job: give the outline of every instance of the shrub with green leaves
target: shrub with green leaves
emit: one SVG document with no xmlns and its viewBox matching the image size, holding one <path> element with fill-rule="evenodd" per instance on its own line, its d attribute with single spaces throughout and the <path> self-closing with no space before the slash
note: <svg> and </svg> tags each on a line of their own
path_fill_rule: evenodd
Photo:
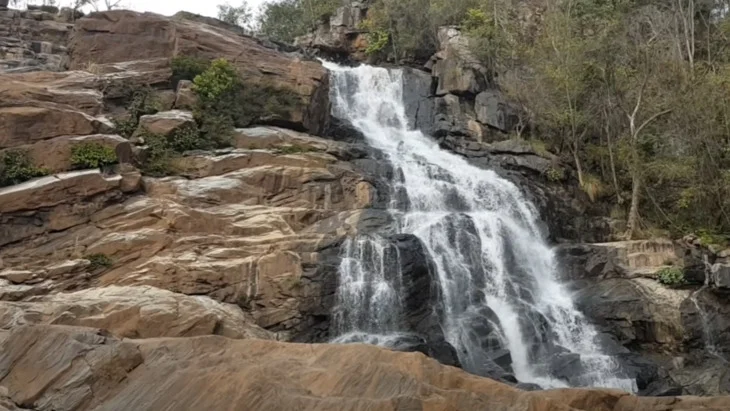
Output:
<svg viewBox="0 0 730 411">
<path fill-rule="evenodd" d="M 383 30 L 376 30 L 369 33 L 367 37 L 368 41 L 368 45 L 365 51 L 368 55 L 376 54 L 384 50 L 388 44 L 390 39 L 390 36 L 388 32 Z"/>
<path fill-rule="evenodd" d="M 162 109 L 161 103 L 154 95 L 152 88 L 148 86 L 134 87 L 127 90 L 125 99 L 127 102 L 127 117 L 112 119 L 118 134 L 126 138 L 130 138 L 136 130 L 138 126 L 140 117 L 144 115 L 154 114 L 158 112 Z"/>
<path fill-rule="evenodd" d="M 214 61 L 206 71 L 195 78 L 193 90 L 198 97 L 198 102 L 195 112 L 195 118 L 204 137 L 214 147 L 224 147 L 229 145 L 235 127 L 246 127 L 259 121 L 288 120 L 291 110 L 299 103 L 300 99 L 294 92 L 265 83 L 244 82 L 232 64 L 224 59 L 219 59 Z"/>
<path fill-rule="evenodd" d="M 194 80 L 196 76 L 200 75 L 208 69 L 211 64 L 208 60 L 195 57 L 185 56 L 177 56 L 172 59 L 171 64 L 173 84 L 177 84 L 181 80 Z"/>
<path fill-rule="evenodd" d="M 227 94 L 234 93 L 238 90 L 241 84 L 238 74 L 233 64 L 224 59 L 216 59 L 211 64 L 209 68 L 194 78 L 193 90 L 202 101 L 210 102 L 218 100 Z"/>
<path fill-rule="evenodd" d="M 162 177 L 171 174 L 170 164 L 170 160 L 177 155 L 171 146 L 167 138 L 163 135 L 147 133 L 143 133 L 142 138 L 144 139 L 146 147 L 143 158 L 141 168 L 144 173 L 156 177 Z"/>
<path fill-rule="evenodd" d="M 31 179 L 49 174 L 47 170 L 35 166 L 27 151 L 18 149 L 6 151 L 0 154 L 0 187 L 18 184 L 27 181 Z"/>
<path fill-rule="evenodd" d="M 186 125 L 176 130 L 169 136 L 168 140 L 170 148 L 179 153 L 192 150 L 196 150 L 209 149 L 214 147 L 214 143 L 201 134 L 200 130 L 196 124 Z"/>
<path fill-rule="evenodd" d="M 113 264 L 113 260 L 105 254 L 98 253 L 98 254 L 89 255 L 85 258 L 90 262 L 89 270 L 93 271 L 104 268 L 110 268 Z"/>
<path fill-rule="evenodd" d="M 100 168 L 117 163 L 118 161 L 117 154 L 113 148 L 97 142 L 88 142 L 77 145 L 72 148 L 71 162 L 74 168 L 79 169 L 89 169 Z"/>
<path fill-rule="evenodd" d="M 663 284 L 669 286 L 676 286 L 681 285 L 685 282 L 683 270 L 679 267 L 665 267 L 660 270 L 657 274 L 658 281 Z"/>
</svg>

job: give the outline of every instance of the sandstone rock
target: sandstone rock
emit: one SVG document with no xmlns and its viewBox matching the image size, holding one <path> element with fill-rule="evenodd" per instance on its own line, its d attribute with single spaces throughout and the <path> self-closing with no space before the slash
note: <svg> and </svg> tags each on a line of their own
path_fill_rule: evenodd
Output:
<svg viewBox="0 0 730 411">
<path fill-rule="evenodd" d="M 20 146 L 19 148 L 28 150 L 34 165 L 41 167 L 53 173 L 71 170 L 73 168 L 72 159 L 72 151 L 74 147 L 93 142 L 116 150 L 121 146 L 129 146 L 129 142 L 125 139 L 117 135 L 91 134 L 93 135 L 71 137 L 65 136 L 42 141 L 36 143 L 28 146 Z"/>
<path fill-rule="evenodd" d="M 434 118 L 434 102 L 432 94 L 434 79 L 431 74 L 418 70 L 405 68 L 403 71 L 403 99 L 405 104 L 406 114 L 410 120 L 410 127 L 421 130 L 426 133 L 432 132 Z"/>
<path fill-rule="evenodd" d="M 10 303 L 0 302 L 0 328 L 7 329 L 32 324 L 53 324 L 104 328 L 121 337 L 132 338 L 185 337 L 216 334 L 232 338 L 256 338 L 271 339 L 273 335 L 253 325 L 253 320 L 245 315 L 238 307 L 219 303 L 206 297 L 187 296 L 151 287 L 114 287 L 93 288 L 66 294 L 57 294 L 31 299 L 27 302 Z"/>
<path fill-rule="evenodd" d="M 119 187 L 121 176 L 105 177 L 98 169 L 65 173 L 41 178 L 17 185 L 0 189 L 0 213 L 8 213 L 20 210 L 31 210 L 46 207 L 50 207 L 65 203 L 71 203 L 87 197 Z"/>
<path fill-rule="evenodd" d="M 138 59 L 142 60 L 164 58 L 168 59 L 177 55 L 186 55 L 208 58 L 225 58 L 233 62 L 248 82 L 265 82 L 288 91 L 299 97 L 300 102 L 293 106 L 287 121 L 294 126 L 306 129 L 316 134 L 325 129 L 329 118 L 328 77 L 326 70 L 317 62 L 300 60 L 263 46 L 254 38 L 240 35 L 232 31 L 197 21 L 182 19 L 172 19 L 149 13 L 143 14 L 127 11 L 113 11 L 93 14 L 78 21 L 75 26 L 70 46 L 71 54 L 71 68 L 76 69 L 90 60 L 98 64 L 115 63 Z"/>
<path fill-rule="evenodd" d="M 0 385 L 7 387 L 8 398 L 18 405 L 39 410 L 71 411 L 127 409 L 152 410 L 184 405 L 182 409 L 220 409 L 234 407 L 251 407 L 273 411 L 297 409 L 325 411 L 370 409 L 380 411 L 410 408 L 427 409 L 435 411 L 457 410 L 612 411 L 684 411 L 695 410 L 720 411 L 728 408 L 728 397 L 704 398 L 686 397 L 642 398 L 611 390 L 585 390 L 567 389 L 542 392 L 524 392 L 494 381 L 470 375 L 455 368 L 442 366 L 419 353 L 398 353 L 371 346 L 353 345 L 297 345 L 258 340 L 233 340 L 215 336 L 179 339 L 120 340 L 95 329 L 54 326 L 36 326 L 15 328 L 0 344 Z"/>
<path fill-rule="evenodd" d="M 27 103 L 33 104 L 39 102 L 54 103 L 84 112 L 89 115 L 94 116 L 101 114 L 103 106 L 103 96 L 100 91 L 88 88 L 93 82 L 93 78 L 81 73 L 60 73 L 35 72 L 24 74 L 0 75 L 0 92 L 4 101 L 0 105 L 6 105 L 10 103 L 17 106 Z M 79 82 L 79 88 L 64 88 L 64 80 L 78 76 Z M 83 85 L 81 78 L 86 78 L 90 82 Z"/>
<path fill-rule="evenodd" d="M 73 135 L 85 135 L 109 132 L 111 129 L 108 124 L 84 113 L 51 105 L 44 107 L 0 107 L 0 149 L 10 148 L 33 143 L 37 141 L 50 139 L 55 137 Z"/>
<path fill-rule="evenodd" d="M 195 93 L 192 89 L 193 82 L 187 80 L 183 80 L 178 83 L 177 87 L 176 96 L 174 104 L 174 108 L 180 110 L 193 110 L 197 103 L 197 97 Z"/>
<path fill-rule="evenodd" d="M 15 284 L 23 283 L 33 278 L 35 274 L 31 271 L 23 271 L 15 270 L 7 269 L 9 270 L 0 271 L 0 278 L 6 279 Z"/>
<path fill-rule="evenodd" d="M 195 121 L 191 112 L 178 110 L 171 110 L 149 115 L 141 116 L 138 128 L 134 136 L 138 138 L 145 132 L 167 136 L 180 129 L 186 126 L 190 126 L 195 125 Z"/>
<path fill-rule="evenodd" d="M 476 95 L 487 87 L 486 70 L 473 55 L 470 50 L 467 37 L 463 36 L 457 27 L 439 27 L 438 36 L 441 51 L 437 55 L 437 62 L 433 65 L 432 72 L 438 79 L 437 95 L 451 94 L 460 95 L 468 94 Z"/>
</svg>

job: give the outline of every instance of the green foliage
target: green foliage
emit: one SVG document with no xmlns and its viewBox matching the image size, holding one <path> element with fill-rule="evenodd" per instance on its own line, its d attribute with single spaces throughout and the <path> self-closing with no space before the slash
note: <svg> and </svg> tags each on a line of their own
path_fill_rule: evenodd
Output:
<svg viewBox="0 0 730 411">
<path fill-rule="evenodd" d="M 169 147 L 174 151 L 180 153 L 192 150 L 201 150 L 213 148 L 216 145 L 208 139 L 206 135 L 202 135 L 197 125 L 193 124 L 191 125 L 186 125 L 174 131 L 168 139 Z"/>
<path fill-rule="evenodd" d="M 308 34 L 321 22 L 329 18 L 342 3 L 340 0 L 284 0 L 273 2 L 267 2 L 262 7 L 258 22 L 261 33 L 275 40 L 287 43 L 293 43 L 296 37 Z"/>
<path fill-rule="evenodd" d="M 306 153 L 312 151 L 312 149 L 308 147 L 306 147 L 295 145 L 288 145 L 279 148 L 278 147 L 276 151 L 281 154 L 293 154 Z"/>
<path fill-rule="evenodd" d="M 177 56 L 172 59 L 171 66 L 173 77 L 173 83 L 175 84 L 181 80 L 193 80 L 199 75 L 206 71 L 210 66 L 210 62 L 207 60 L 199 58 L 187 56 Z"/>
<path fill-rule="evenodd" d="M 141 136 L 144 140 L 146 148 L 144 154 L 144 160 L 141 167 L 142 171 L 147 175 L 155 177 L 161 177 L 172 174 L 171 160 L 178 155 L 171 147 L 168 139 L 164 136 L 155 134 L 145 133 Z"/>
<path fill-rule="evenodd" d="M 199 97 L 195 112 L 195 116 L 202 133 L 212 146 L 222 147 L 228 145 L 235 127 L 245 127 L 259 121 L 288 120 L 292 109 L 300 102 L 299 96 L 287 89 L 279 88 L 263 82 L 246 82 L 242 81 L 232 64 L 224 60 L 215 60 L 208 70 L 196 77 L 193 89 Z"/>
<path fill-rule="evenodd" d="M 365 51 L 369 55 L 375 54 L 384 50 L 387 45 L 388 45 L 390 37 L 389 33 L 383 30 L 376 30 L 368 33 L 368 45 Z"/>
<path fill-rule="evenodd" d="M 243 0 L 240 6 L 236 7 L 227 3 L 218 5 L 218 18 L 224 22 L 242 27 L 247 26 L 251 21 L 253 14 L 247 2 Z"/>
<path fill-rule="evenodd" d="M 126 138 L 130 138 L 136 130 L 141 116 L 145 115 L 154 114 L 160 111 L 162 107 L 160 101 L 154 95 L 153 90 L 150 86 L 133 87 L 128 90 L 124 99 L 127 101 L 127 116 L 119 118 L 112 119 L 118 134 Z"/>
<path fill-rule="evenodd" d="M 210 67 L 200 74 L 196 76 L 194 80 L 193 91 L 205 102 L 211 102 L 220 99 L 225 95 L 236 91 L 241 84 L 238 74 L 235 68 L 231 63 L 224 59 L 216 59 L 211 63 Z"/>
<path fill-rule="evenodd" d="M 90 263 L 89 269 L 92 271 L 95 271 L 99 269 L 106 269 L 112 267 L 114 263 L 112 259 L 106 255 L 99 253 L 100 254 L 95 254 L 87 256 L 86 258 Z"/>
<path fill-rule="evenodd" d="M 552 182 L 559 182 L 564 180 L 565 178 L 565 171 L 561 168 L 554 167 L 550 167 L 545 174 L 547 179 Z"/>
<path fill-rule="evenodd" d="M 118 159 L 115 150 L 111 147 L 102 144 L 97 142 L 88 142 L 77 145 L 72 148 L 71 162 L 75 169 L 90 169 L 99 168 L 117 163 Z"/>
<path fill-rule="evenodd" d="M 34 178 L 43 176 L 48 174 L 47 170 L 35 166 L 26 150 L 14 149 L 16 150 L 10 150 L 0 153 L 0 187 L 18 184 L 30 180 Z"/>
<path fill-rule="evenodd" d="M 683 270 L 679 267 L 665 267 L 657 272 L 657 277 L 659 282 L 665 285 L 670 286 L 678 286 L 684 284 L 685 280 Z"/>
</svg>

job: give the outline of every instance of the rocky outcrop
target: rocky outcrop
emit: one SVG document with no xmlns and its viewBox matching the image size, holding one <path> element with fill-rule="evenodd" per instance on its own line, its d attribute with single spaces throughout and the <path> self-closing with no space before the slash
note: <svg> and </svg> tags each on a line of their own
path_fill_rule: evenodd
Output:
<svg viewBox="0 0 730 411">
<path fill-rule="evenodd" d="M 314 32 L 296 39 L 295 45 L 305 49 L 312 53 L 334 61 L 365 61 L 368 57 L 365 52 L 367 45 L 367 39 L 365 31 L 361 29 L 360 25 L 367 16 L 367 12 L 371 1 L 366 0 L 351 2 L 337 9 L 333 15 L 326 21 L 321 23 Z"/>
<path fill-rule="evenodd" d="M 400 409 L 459 410 L 612 411 L 725 410 L 730 404 L 728 398 L 640 398 L 613 391 L 589 390 L 559 390 L 551 392 L 524 392 L 491 380 L 469 375 L 455 368 L 443 366 L 419 353 L 404 354 L 364 345 L 297 345 L 258 340 L 234 340 L 213 336 L 181 339 L 121 340 L 96 329 L 52 326 L 28 326 L 15 328 L 0 344 L 0 385 L 5 388 L 1 394 L 10 409 L 65 410 L 116 409 L 155 410 L 174 406 L 180 409 L 214 409 L 244 407 L 272 411 L 298 408 L 310 410 L 391 410 Z"/>
<path fill-rule="evenodd" d="M 68 15 L 52 13 L 41 10 L 6 10 L 0 5 L 0 73 L 7 72 L 19 73 L 43 70 L 52 71 L 61 71 L 65 69 L 68 63 L 68 55 L 66 47 L 66 42 L 73 26 Z"/>
<path fill-rule="evenodd" d="M 273 86 L 296 96 L 298 102 L 294 104 L 288 114 L 287 124 L 317 134 L 325 129 L 329 118 L 328 79 L 327 73 L 320 63 L 287 55 L 266 47 L 257 39 L 182 16 L 170 18 L 148 13 L 142 14 L 129 11 L 113 11 L 92 14 L 76 23 L 70 42 L 70 69 L 78 69 L 91 62 L 98 65 L 139 60 L 170 59 L 176 56 L 189 56 L 213 59 L 224 58 L 232 62 L 239 70 L 246 81 Z"/>
<path fill-rule="evenodd" d="M 665 269 L 687 270 L 687 245 L 666 240 L 649 240 L 594 244 L 562 245 L 557 251 L 563 266 L 564 280 L 570 282 L 575 290 L 575 300 L 578 307 L 602 331 L 607 348 L 621 346 L 623 353 L 621 357 L 625 366 L 656 370 L 642 377 L 644 393 L 680 392 L 688 394 L 713 395 L 730 393 L 730 386 L 722 382 L 727 379 L 725 361 L 730 351 L 730 342 L 724 337 L 730 328 L 730 323 L 726 320 L 729 308 L 722 298 L 715 294 L 720 288 L 710 284 L 698 289 L 699 285 L 664 285 L 659 282 L 659 273 Z"/>
<path fill-rule="evenodd" d="M 53 294 L 29 299 L 23 302 L 0 302 L 0 329 L 8 330 L 25 325 L 48 324 L 102 328 L 124 338 L 190 337 L 205 335 L 220 335 L 232 338 L 251 338 L 272 339 L 273 334 L 253 325 L 253 320 L 237 306 L 222 304 L 207 297 L 183 295 L 148 286 L 132 287 L 112 287 L 88 289 L 71 293 Z M 75 270 L 74 264 L 61 264 L 50 267 L 50 271 Z"/>
</svg>

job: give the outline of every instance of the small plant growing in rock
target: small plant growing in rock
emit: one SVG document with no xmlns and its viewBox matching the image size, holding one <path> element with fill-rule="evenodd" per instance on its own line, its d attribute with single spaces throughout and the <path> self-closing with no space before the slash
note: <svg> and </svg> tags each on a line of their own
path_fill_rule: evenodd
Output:
<svg viewBox="0 0 730 411">
<path fill-rule="evenodd" d="M 559 182 L 564 180 L 565 178 L 565 173 L 563 169 L 556 167 L 550 167 L 546 172 L 545 174 L 547 179 L 552 182 Z"/>
<path fill-rule="evenodd" d="M 658 271 L 657 276 L 659 282 L 665 285 L 670 286 L 676 286 L 681 285 L 685 282 L 683 270 L 678 267 L 665 267 Z"/>
<path fill-rule="evenodd" d="M 170 146 L 170 144 L 165 136 L 145 132 L 142 136 L 145 142 L 146 147 L 142 164 L 142 170 L 145 174 L 157 177 L 161 177 L 171 174 L 170 161 L 175 155 L 174 151 Z"/>
<path fill-rule="evenodd" d="M 72 152 L 71 161 L 74 168 L 81 169 L 89 169 L 100 168 L 114 164 L 118 161 L 116 153 L 114 149 L 97 142 L 89 142 L 80 144 L 72 148 Z"/>
<path fill-rule="evenodd" d="M 287 145 L 289 146 L 284 146 L 277 149 L 276 151 L 281 154 L 293 154 L 304 153 L 312 151 L 311 149 L 312 148 L 295 145 Z"/>
<path fill-rule="evenodd" d="M 90 263 L 89 268 L 91 271 L 95 271 L 99 269 L 105 268 L 109 268 L 113 266 L 113 262 L 111 258 L 104 254 L 98 253 L 100 254 L 95 254 L 87 256 L 86 258 Z"/>
<path fill-rule="evenodd" d="M 216 59 L 211 64 L 209 68 L 194 78 L 193 91 L 203 100 L 207 102 L 212 102 L 217 100 L 226 94 L 236 91 L 241 84 L 238 74 L 235 68 L 231 63 L 224 59 Z"/>
<path fill-rule="evenodd" d="M 49 174 L 47 169 L 40 168 L 35 166 L 26 150 L 15 149 L 17 150 L 10 150 L 0 153 L 0 187 L 18 184 L 27 181 L 31 179 Z"/>
<path fill-rule="evenodd" d="M 175 151 L 180 153 L 191 150 L 208 149 L 212 147 L 212 142 L 202 135 L 197 125 L 185 125 L 172 133 L 169 138 L 170 147 Z"/>
<path fill-rule="evenodd" d="M 126 92 L 127 110 L 127 116 L 119 118 L 112 119 L 118 134 L 126 138 L 130 138 L 136 130 L 141 116 L 151 114 L 155 114 L 161 110 L 161 103 L 154 97 L 152 88 L 147 86 L 129 88 Z"/>
<path fill-rule="evenodd" d="M 366 54 L 371 55 L 376 54 L 380 52 L 385 49 L 388 44 L 390 40 L 390 36 L 388 32 L 384 30 L 377 30 L 369 33 L 367 37 L 368 40 L 368 44 L 365 51 Z"/>
<path fill-rule="evenodd" d="M 171 64 L 173 84 L 177 84 L 180 80 L 193 80 L 207 70 L 210 66 L 211 62 L 207 60 L 199 58 L 187 56 L 177 56 L 172 59 Z"/>
</svg>

